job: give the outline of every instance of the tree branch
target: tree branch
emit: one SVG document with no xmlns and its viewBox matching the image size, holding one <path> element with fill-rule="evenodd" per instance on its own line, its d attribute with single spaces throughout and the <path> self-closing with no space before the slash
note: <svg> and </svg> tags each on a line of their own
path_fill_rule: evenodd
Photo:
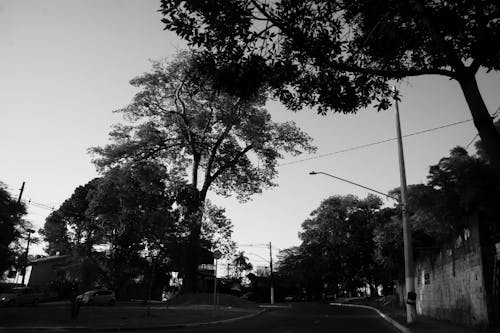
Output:
<svg viewBox="0 0 500 333">
<path fill-rule="evenodd" d="M 225 171 L 231 168 L 236 165 L 240 158 L 244 156 L 247 152 L 254 148 L 252 144 L 251 144 L 247 146 L 229 161 L 225 163 L 211 176 L 207 173 L 205 182 L 202 189 L 202 194 L 206 194 L 206 191 L 207 193 L 209 187 L 212 183 L 218 177 Z"/>
<path fill-rule="evenodd" d="M 205 176 L 205 180 L 204 183 L 206 183 L 210 181 L 210 174 L 212 170 L 214 160 L 217 153 L 218 149 L 225 138 L 226 138 L 233 126 L 232 122 L 231 124 L 228 124 L 223 132 L 218 138 L 211 150 L 209 159 L 207 165 Z"/>
<path fill-rule="evenodd" d="M 477 58 L 476 57 L 468 68 L 469 70 L 472 74 L 476 74 L 479 69 L 481 65 L 481 60 Z"/>
<path fill-rule="evenodd" d="M 379 69 L 362 67 L 354 65 L 350 65 L 332 62 L 331 65 L 334 68 L 345 71 L 354 73 L 375 75 L 390 78 L 400 78 L 412 76 L 433 75 L 441 75 L 448 76 L 454 78 L 456 75 L 456 73 L 452 71 L 444 69 L 435 69 L 431 68 L 415 69 L 390 70 L 384 69 Z"/>
<path fill-rule="evenodd" d="M 425 7 L 421 0 L 409 0 L 414 4 L 417 11 L 421 16 L 423 22 L 430 34 L 431 39 L 433 40 L 439 50 L 440 48 L 446 57 L 450 61 L 451 65 L 457 72 L 461 72 L 465 70 L 465 67 L 460 58 L 455 54 L 450 46 L 446 42 L 438 32 L 435 27 L 430 16 L 429 16 Z"/>
<path fill-rule="evenodd" d="M 456 77 L 456 72 L 444 69 L 439 69 L 427 68 L 421 69 L 393 70 L 369 68 L 333 62 L 334 61 L 328 61 L 331 66 L 336 69 L 353 73 L 367 74 L 390 78 L 401 78 L 411 76 L 434 75 L 442 75 L 454 78 Z M 250 0 L 254 7 L 272 23 L 276 27 L 286 34 L 288 30 L 285 26 L 281 24 L 277 17 L 266 11 L 264 7 L 258 3 L 258 0 Z M 312 58 L 317 58 L 313 55 L 311 55 Z M 417 0 L 409 0 L 412 1 L 419 1 Z"/>
</svg>

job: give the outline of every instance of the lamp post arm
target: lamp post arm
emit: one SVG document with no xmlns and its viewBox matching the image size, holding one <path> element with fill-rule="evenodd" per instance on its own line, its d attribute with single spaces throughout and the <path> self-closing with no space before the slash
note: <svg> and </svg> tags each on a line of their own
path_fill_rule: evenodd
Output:
<svg viewBox="0 0 500 333">
<path fill-rule="evenodd" d="M 320 172 L 318 172 L 313 171 L 309 173 L 312 175 L 319 174 L 323 174 L 328 176 L 351 184 L 356 186 L 361 187 L 368 190 L 379 194 L 389 198 L 395 200 L 399 203 L 400 201 L 399 199 L 395 197 L 379 191 L 365 186 L 348 180 L 343 178 L 332 175 L 328 173 L 319 171 Z"/>
</svg>

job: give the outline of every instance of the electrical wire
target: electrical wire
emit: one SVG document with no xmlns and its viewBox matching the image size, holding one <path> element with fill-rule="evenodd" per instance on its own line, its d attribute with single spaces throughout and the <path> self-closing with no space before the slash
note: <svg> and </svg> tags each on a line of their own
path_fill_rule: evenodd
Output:
<svg viewBox="0 0 500 333">
<path fill-rule="evenodd" d="M 294 164 L 317 159 L 330 156 L 337 154 L 351 151 L 372 146 L 388 142 L 397 140 L 397 137 L 387 139 L 373 142 L 336 151 L 307 158 L 285 163 L 279 164 L 278 167 L 282 166 Z M 466 120 L 460 121 L 440 126 L 403 135 L 403 137 L 409 137 L 430 132 L 449 127 L 465 123 L 472 121 L 472 119 L 468 119 Z"/>
<path fill-rule="evenodd" d="M 479 133 L 477 133 L 469 142 L 466 146 L 465 149 L 468 150 L 468 149 L 473 142 L 474 142 L 479 135 Z M 495 112 L 490 116 L 493 118 L 497 117 L 496 116 L 500 111 L 500 107 L 498 107 Z"/>
</svg>

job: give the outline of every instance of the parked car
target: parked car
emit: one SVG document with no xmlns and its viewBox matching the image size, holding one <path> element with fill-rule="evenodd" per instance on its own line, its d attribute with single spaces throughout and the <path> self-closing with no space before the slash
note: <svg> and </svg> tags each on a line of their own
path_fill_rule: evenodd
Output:
<svg viewBox="0 0 500 333">
<path fill-rule="evenodd" d="M 302 295 L 296 294 L 292 294 L 294 295 L 288 295 L 283 299 L 288 302 L 299 301 L 305 301 L 305 297 Z"/>
<path fill-rule="evenodd" d="M 77 296 L 76 300 L 82 304 L 92 305 L 97 304 L 103 304 L 114 305 L 116 301 L 115 295 L 113 291 L 104 289 L 94 290 L 87 291 L 82 294 Z"/>
<path fill-rule="evenodd" d="M 9 291 L 4 291 L 0 296 L 0 304 L 5 305 L 3 306 L 10 305 L 28 305 L 37 306 L 44 298 L 44 294 L 38 290 L 33 288 L 25 287 L 17 287 L 12 289 Z"/>
</svg>

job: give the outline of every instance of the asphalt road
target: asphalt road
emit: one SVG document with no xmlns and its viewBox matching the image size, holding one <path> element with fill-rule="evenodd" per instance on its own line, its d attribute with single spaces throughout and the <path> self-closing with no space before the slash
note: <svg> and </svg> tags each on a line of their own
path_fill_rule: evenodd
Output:
<svg viewBox="0 0 500 333">
<path fill-rule="evenodd" d="M 292 303 L 291 308 L 278 308 L 272 309 L 256 317 L 249 319 L 221 325 L 200 327 L 196 328 L 184 328 L 176 330 L 163 330 L 166 332 L 192 333 L 197 332 L 265 333 L 269 332 L 276 333 L 294 333 L 305 332 L 310 333 L 319 332 L 340 333 L 344 332 L 349 333 L 365 332 L 376 333 L 399 333 L 401 332 L 381 317 L 374 311 L 367 309 L 333 306 L 326 304 L 302 303 Z"/>
</svg>

